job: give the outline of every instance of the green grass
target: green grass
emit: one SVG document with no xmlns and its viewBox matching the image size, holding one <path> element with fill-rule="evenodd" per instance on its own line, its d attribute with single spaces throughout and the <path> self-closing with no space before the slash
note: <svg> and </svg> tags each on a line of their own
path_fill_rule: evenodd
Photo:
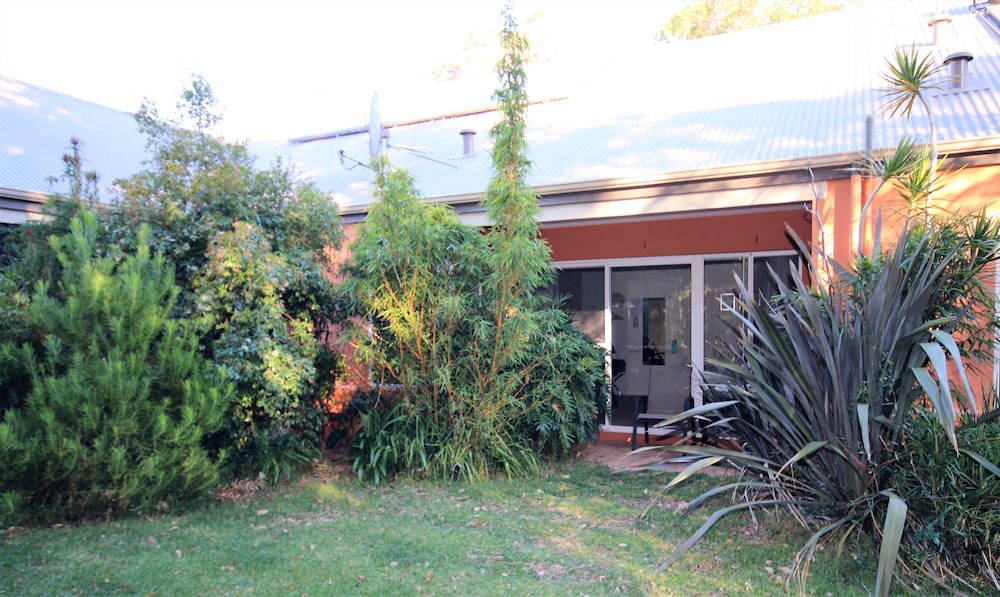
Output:
<svg viewBox="0 0 1000 597">
<path fill-rule="evenodd" d="M 573 463 L 554 466 L 533 479 L 440 484 L 404 479 L 387 488 L 362 485 L 349 476 L 318 473 L 243 503 L 213 503 L 197 510 L 161 517 L 38 529 L 12 528 L 0 534 L 0 595 L 489 595 L 767 595 L 784 593 L 780 569 L 789 565 L 806 535 L 786 519 L 764 512 L 723 522 L 705 540 L 664 574 L 653 570 L 704 518 L 698 515 L 679 521 L 678 507 L 707 487 L 704 477 L 688 487 L 663 493 L 672 474 L 612 474 L 602 465 Z M 866 595 L 874 585 L 876 557 L 866 548 L 863 556 L 826 553 L 813 564 L 807 595 Z"/>
</svg>

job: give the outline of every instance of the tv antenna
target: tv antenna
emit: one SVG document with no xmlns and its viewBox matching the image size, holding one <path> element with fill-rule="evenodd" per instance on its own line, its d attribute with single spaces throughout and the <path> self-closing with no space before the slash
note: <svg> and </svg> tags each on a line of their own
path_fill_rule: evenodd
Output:
<svg viewBox="0 0 1000 597">
<path fill-rule="evenodd" d="M 370 160 L 372 167 L 382 155 L 382 141 L 385 130 L 382 125 L 379 113 L 377 92 L 373 92 L 368 125 L 368 129 Z"/>
<path fill-rule="evenodd" d="M 394 125 L 384 126 L 379 115 L 378 100 L 377 92 L 373 92 L 367 129 L 370 161 L 366 164 L 347 155 L 343 149 L 339 150 L 339 156 L 342 166 L 349 170 L 359 165 L 374 170 L 376 163 L 389 148 L 400 150 L 414 155 L 423 159 L 447 166 L 454 169 L 458 169 L 457 165 L 442 161 L 429 156 L 429 150 L 425 148 L 416 148 L 405 146 L 388 145 L 388 127 Z M 356 134 L 364 131 L 363 127 L 344 131 L 349 134 Z M 351 166 L 347 166 L 345 160 L 353 162 Z"/>
</svg>

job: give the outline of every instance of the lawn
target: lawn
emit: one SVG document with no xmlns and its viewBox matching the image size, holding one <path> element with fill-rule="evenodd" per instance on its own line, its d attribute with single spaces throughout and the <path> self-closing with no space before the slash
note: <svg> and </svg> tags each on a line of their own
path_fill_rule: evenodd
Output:
<svg viewBox="0 0 1000 597">
<path fill-rule="evenodd" d="M 767 512 L 723 522 L 706 540 L 663 574 L 653 569 L 705 518 L 701 514 L 681 521 L 678 509 L 709 481 L 699 478 L 692 487 L 663 492 L 672 473 L 612 473 L 603 465 L 576 462 L 552 466 L 529 480 L 493 480 L 472 484 L 401 480 L 387 487 L 364 486 L 346 473 L 323 467 L 297 481 L 239 502 L 212 502 L 187 512 L 173 512 L 153 517 L 38 529 L 12 528 L 0 533 L 0 595 L 490 595 L 771 595 L 785 592 L 780 578 L 806 535 L 787 520 Z M 842 556 L 827 551 L 813 565 L 807 595 L 866 595 L 874 585 L 875 553 L 851 545 Z"/>
</svg>

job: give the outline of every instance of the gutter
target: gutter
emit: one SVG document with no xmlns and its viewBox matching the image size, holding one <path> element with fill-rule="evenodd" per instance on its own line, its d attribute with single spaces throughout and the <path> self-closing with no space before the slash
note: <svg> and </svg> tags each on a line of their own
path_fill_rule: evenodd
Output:
<svg viewBox="0 0 1000 597">
<path fill-rule="evenodd" d="M 0 187 L 0 200 L 10 200 L 28 203 L 44 204 L 47 200 L 50 194 L 44 192 L 16 189 L 4 187 Z"/>
<path fill-rule="evenodd" d="M 667 172 L 648 176 L 604 179 L 534 186 L 533 191 L 545 198 L 558 195 L 599 192 L 700 182 L 705 183 L 720 182 L 758 177 L 790 172 L 802 172 L 823 170 L 844 172 L 846 177 L 856 170 L 864 151 L 859 150 L 813 157 L 800 157 L 747 163 L 713 168 Z M 939 143 L 939 152 L 949 157 L 944 163 L 951 165 L 975 165 L 1000 164 L 1000 135 Z M 477 192 L 425 198 L 430 203 L 458 206 L 480 203 L 484 192 Z M 341 215 L 355 221 L 362 219 L 369 209 L 367 204 L 347 206 L 341 209 Z M 835 177 L 828 174 L 827 179 Z"/>
</svg>

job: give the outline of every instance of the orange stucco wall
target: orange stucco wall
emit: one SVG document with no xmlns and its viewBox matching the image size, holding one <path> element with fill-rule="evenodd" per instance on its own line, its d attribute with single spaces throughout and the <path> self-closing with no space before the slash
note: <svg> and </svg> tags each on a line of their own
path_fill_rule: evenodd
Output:
<svg viewBox="0 0 1000 597">
<path fill-rule="evenodd" d="M 828 181 L 826 196 L 817 201 L 817 217 L 813 223 L 812 238 L 814 246 L 843 264 L 849 264 L 857 250 L 861 207 L 876 186 L 876 181 L 856 175 L 848 179 Z M 1000 218 L 1000 166 L 986 165 L 947 171 L 942 175 L 943 187 L 933 195 L 932 212 L 958 214 L 984 211 L 993 218 Z M 875 242 L 879 222 L 881 229 L 881 242 L 884 247 L 892 245 L 909 212 L 909 206 L 890 185 L 886 185 L 878 194 L 870 206 L 863 224 L 864 230 L 862 241 L 866 253 L 870 253 Z M 971 387 L 982 405 L 982 393 L 992 386 L 995 373 L 993 361 L 968 363 Z M 984 282 L 990 288 L 996 288 L 996 266 L 991 266 L 984 273 Z"/>
<path fill-rule="evenodd" d="M 821 220 L 825 223 L 822 230 L 826 235 L 826 252 L 841 262 L 848 261 L 858 245 L 858 230 L 861 207 L 878 183 L 874 180 L 856 176 L 849 179 L 828 182 L 827 197 L 820 201 Z M 942 186 L 934 195 L 931 210 L 936 213 L 971 213 L 983 210 L 992 217 L 1000 217 L 1000 166 L 969 166 L 960 170 L 945 171 L 941 176 Z M 909 213 L 909 206 L 890 185 L 885 185 L 877 195 L 868 210 L 865 218 L 863 239 L 865 252 L 870 252 L 875 242 L 877 227 L 881 225 L 883 246 L 890 245 Z M 820 230 L 817 226 L 813 234 L 818 234 Z M 814 236 L 814 243 L 821 239 Z"/>
<path fill-rule="evenodd" d="M 624 258 L 781 250 L 794 247 L 786 234 L 786 224 L 791 226 L 805 242 L 811 237 L 810 215 L 800 206 L 786 209 L 715 215 L 700 214 L 696 216 L 615 223 L 599 223 L 543 228 L 542 235 L 551 246 L 553 261 Z"/>
</svg>

